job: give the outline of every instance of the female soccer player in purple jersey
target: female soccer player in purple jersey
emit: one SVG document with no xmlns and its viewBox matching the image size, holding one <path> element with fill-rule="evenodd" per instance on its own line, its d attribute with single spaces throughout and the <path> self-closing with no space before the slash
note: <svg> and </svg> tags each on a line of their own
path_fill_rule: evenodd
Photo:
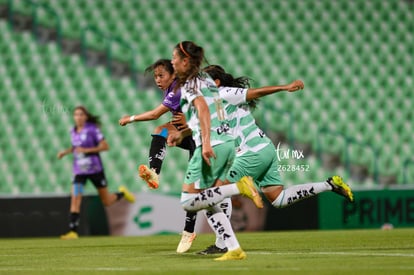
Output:
<svg viewBox="0 0 414 275">
<path fill-rule="evenodd" d="M 187 127 L 184 116 L 182 113 L 180 105 L 181 90 L 176 88 L 176 76 L 170 59 L 160 59 L 144 70 L 147 72 L 153 72 L 155 84 L 164 92 L 164 97 L 162 103 L 152 110 L 140 114 L 129 116 L 125 116 L 119 120 L 119 125 L 124 126 L 133 122 L 155 120 L 168 112 L 172 113 L 173 117 L 172 121 L 156 127 L 152 135 L 152 140 L 149 152 L 149 167 L 142 165 L 139 166 L 139 176 L 147 183 L 150 188 L 154 189 L 158 188 L 159 184 L 158 174 L 160 174 L 162 165 L 166 152 L 166 142 L 168 135 Z M 183 231 L 181 240 L 177 248 L 178 253 L 186 252 L 191 246 L 192 242 L 196 236 L 194 229 L 197 212 L 187 212 L 186 217 L 185 226 Z M 195 142 L 191 136 L 188 136 L 177 146 L 188 151 L 190 160 L 195 150 Z"/>
<path fill-rule="evenodd" d="M 105 206 L 109 206 L 123 198 L 132 203 L 135 201 L 134 195 L 127 190 L 124 186 L 119 187 L 119 193 L 109 193 L 102 163 L 99 153 L 105 151 L 109 150 L 109 146 L 99 128 L 100 124 L 99 117 L 92 115 L 84 106 L 78 106 L 74 109 L 73 116 L 75 125 L 71 130 L 71 147 L 58 153 L 57 157 L 60 159 L 66 155 L 72 153 L 74 157 L 73 160 L 73 172 L 74 176 L 71 194 L 70 219 L 69 224 L 69 232 L 61 236 L 61 239 L 77 239 L 78 235 L 77 231 L 80 218 L 80 212 L 83 188 L 87 180 L 91 180 L 97 190 L 102 202 Z"/>
</svg>

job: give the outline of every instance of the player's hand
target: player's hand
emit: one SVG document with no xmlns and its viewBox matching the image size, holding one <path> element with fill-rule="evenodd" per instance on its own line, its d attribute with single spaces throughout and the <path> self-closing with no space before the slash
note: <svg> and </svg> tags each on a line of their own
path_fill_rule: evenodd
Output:
<svg viewBox="0 0 414 275">
<path fill-rule="evenodd" d="M 132 116 L 125 115 L 127 116 L 123 116 L 120 120 L 119 118 L 119 122 L 120 126 L 124 126 L 130 123 L 130 117 Z"/>
<path fill-rule="evenodd" d="M 287 85 L 287 91 L 290 92 L 294 92 L 298 90 L 300 90 L 304 88 L 304 83 L 300 80 L 296 80 L 291 83 Z"/>
<path fill-rule="evenodd" d="M 216 158 L 216 156 L 213 150 L 213 149 L 209 143 L 207 144 L 203 144 L 202 147 L 202 155 L 205 162 L 210 166 L 211 166 L 211 162 L 210 159 L 212 158 Z"/>
<path fill-rule="evenodd" d="M 65 151 L 62 151 L 57 154 L 57 158 L 59 159 L 63 158 L 66 154 Z"/>
<path fill-rule="evenodd" d="M 172 124 L 176 125 L 178 130 L 181 130 L 186 128 L 189 126 L 186 123 L 185 115 L 183 113 L 179 112 L 175 114 L 174 115 L 171 121 L 172 123 Z"/>
<path fill-rule="evenodd" d="M 178 132 L 174 132 L 168 135 L 167 140 L 167 145 L 171 147 L 175 146 L 181 143 L 183 139 L 183 138 L 180 132 L 176 131 Z"/>
</svg>

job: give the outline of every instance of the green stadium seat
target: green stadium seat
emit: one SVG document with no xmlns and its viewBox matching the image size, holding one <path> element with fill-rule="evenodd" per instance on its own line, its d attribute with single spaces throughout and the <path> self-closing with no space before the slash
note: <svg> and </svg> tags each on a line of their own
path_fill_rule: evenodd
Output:
<svg viewBox="0 0 414 275">
<path fill-rule="evenodd" d="M 63 36 L 79 39 L 83 26 L 95 26 L 106 33 L 129 42 L 136 52 L 136 68 L 141 71 L 159 57 L 170 58 L 172 49 L 179 40 L 194 40 L 205 48 L 208 60 L 221 64 L 235 75 L 246 75 L 255 80 L 254 87 L 287 82 L 299 78 L 305 80 L 305 90 L 295 94 L 283 93 L 262 99 L 258 115 L 268 131 L 288 131 L 292 126 L 299 141 L 314 144 L 319 137 L 317 129 L 323 126 L 374 145 L 381 153 L 382 162 L 401 166 L 411 139 L 409 130 L 412 118 L 411 105 L 407 92 L 412 85 L 413 35 L 410 31 L 412 17 L 405 1 L 383 2 L 376 5 L 370 2 L 336 1 L 323 0 L 317 2 L 265 1 L 224 1 L 213 0 L 208 3 L 189 1 L 142 1 L 138 4 L 132 1 L 74 1 L 42 0 L 59 14 Z M 110 79 L 104 68 L 86 68 L 79 56 L 63 57 L 56 46 L 39 47 L 29 33 L 14 34 L 5 22 L 1 22 L 0 73 L 7 76 L 0 89 L 10 91 L 10 96 L 0 95 L 2 111 L 27 110 L 28 116 L 42 124 L 46 120 L 37 112 L 40 108 L 29 108 L 30 103 L 40 104 L 44 98 L 57 105 L 62 104 L 66 106 L 86 104 L 100 113 L 105 111 L 110 122 L 117 121 L 121 114 L 148 110 L 158 105 L 161 97 L 159 91 L 136 91 L 130 82 Z M 157 123 L 140 123 L 129 133 L 135 137 L 145 136 L 140 146 L 148 146 L 149 134 Z M 62 125 L 56 126 L 56 134 L 64 139 L 71 124 L 71 116 L 64 116 Z M 131 60 L 129 51 L 118 45 L 113 47 L 113 56 L 124 61 Z M 105 41 L 93 34 L 88 34 L 88 46 L 105 50 Z M 14 10 L 31 14 L 31 5 L 22 0 L 13 0 Z M 54 19 L 39 12 L 40 23 L 53 27 Z M 341 151 L 341 141 L 335 140 L 326 142 L 325 147 Z M 295 119 L 295 124 L 290 126 L 285 114 L 277 113 L 281 109 L 289 111 Z M 19 95 L 16 91 L 35 90 L 38 97 Z M 48 116 L 47 123 L 59 124 L 59 116 Z M 33 130 L 34 139 L 41 139 L 39 130 Z M 197 12 L 197 22 L 190 21 L 193 12 Z M 23 131 L 17 127 L 11 133 L 21 135 Z M 389 142 L 393 152 L 383 153 Z M 381 165 L 385 173 L 389 166 Z M 387 125 L 388 117 L 393 123 Z M 322 175 L 315 171 L 313 176 Z"/>
</svg>

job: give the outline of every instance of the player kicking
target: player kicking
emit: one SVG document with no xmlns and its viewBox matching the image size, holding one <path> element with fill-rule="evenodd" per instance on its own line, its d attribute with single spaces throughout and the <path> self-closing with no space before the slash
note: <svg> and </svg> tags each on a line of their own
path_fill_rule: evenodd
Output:
<svg viewBox="0 0 414 275">
<path fill-rule="evenodd" d="M 177 133 L 168 137 L 168 144 L 173 145 L 192 132 L 193 138 L 196 143 L 196 149 L 192 158 L 189 163 L 181 194 L 181 204 L 186 211 L 198 211 L 202 209 L 208 209 L 211 214 L 209 219 L 216 234 L 222 238 L 229 251 L 224 255 L 216 260 L 237 260 L 246 258 L 246 254 L 242 249 L 234 233 L 229 220 L 218 205 L 224 199 L 234 195 L 241 194 L 253 200 L 257 207 L 262 208 L 263 203 L 250 178 L 246 176 L 242 177 L 235 183 L 222 186 L 216 186 L 223 181 L 234 158 L 234 138 L 228 134 L 228 124 L 222 100 L 218 97 L 217 88 L 212 79 L 200 72 L 200 66 L 204 59 L 204 52 L 202 48 L 190 41 L 178 43 L 173 51 L 172 63 L 179 80 L 178 84 L 181 89 L 181 106 L 191 130 Z"/>
<path fill-rule="evenodd" d="M 234 162 L 228 173 L 226 182 L 234 182 L 242 178 L 246 175 L 251 175 L 261 189 L 265 196 L 275 208 L 280 208 L 288 206 L 302 199 L 306 199 L 325 191 L 332 191 L 347 198 L 351 203 L 353 200 L 353 195 L 350 187 L 343 182 L 342 178 L 338 176 L 334 176 L 323 182 L 309 183 L 292 186 L 285 189 L 282 184 L 278 169 L 278 162 L 275 148 L 271 140 L 265 136 L 264 132 L 256 125 L 255 120 L 250 111 L 249 103 L 255 105 L 254 101 L 260 97 L 281 91 L 286 91 L 293 92 L 304 88 L 302 81 L 297 80 L 288 85 L 280 86 L 272 86 L 254 89 L 248 89 L 248 79 L 243 77 L 235 79 L 232 75 L 225 72 L 224 69 L 216 65 L 211 65 L 204 69 L 215 81 L 219 89 L 219 93 L 221 98 L 229 103 L 226 107 L 227 114 L 229 119 L 230 130 L 236 138 L 237 152 Z M 209 247 L 199 254 L 209 254 L 222 253 L 228 250 L 220 236 L 216 235 L 217 237 L 215 245 Z M 207 211 L 207 218 L 212 214 Z M 208 219 L 210 226 L 214 226 L 209 219 Z"/>
</svg>

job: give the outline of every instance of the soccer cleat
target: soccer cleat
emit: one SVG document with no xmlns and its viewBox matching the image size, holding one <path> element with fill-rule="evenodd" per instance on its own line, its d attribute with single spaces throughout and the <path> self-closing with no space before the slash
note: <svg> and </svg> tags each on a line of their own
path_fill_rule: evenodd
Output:
<svg viewBox="0 0 414 275">
<path fill-rule="evenodd" d="M 119 192 L 124 194 L 124 197 L 128 202 L 133 203 L 135 202 L 135 196 L 124 186 L 120 186 L 118 190 Z"/>
<path fill-rule="evenodd" d="M 218 254 L 222 254 L 227 252 L 229 250 L 226 248 L 220 248 L 215 245 L 211 245 L 204 250 L 197 252 L 198 255 L 205 255 Z"/>
<path fill-rule="evenodd" d="M 247 258 L 247 256 L 245 252 L 239 247 L 239 248 L 227 252 L 223 255 L 220 257 L 214 259 L 215 261 L 219 261 L 236 260 L 242 260 L 246 258 Z"/>
<path fill-rule="evenodd" d="M 178 253 L 184 253 L 188 251 L 191 247 L 193 241 L 196 237 L 196 233 L 195 232 L 191 233 L 186 231 L 183 231 L 181 235 L 182 235 L 182 237 L 176 251 Z"/>
<path fill-rule="evenodd" d="M 73 231 L 69 231 L 69 232 L 65 234 L 60 236 L 60 239 L 65 240 L 69 240 L 78 239 L 79 237 L 77 232 Z"/>
<path fill-rule="evenodd" d="M 249 198 L 253 201 L 257 208 L 263 208 L 263 202 L 261 197 L 254 185 L 253 179 L 249 176 L 244 176 L 236 183 L 241 195 L 242 195 Z"/>
<path fill-rule="evenodd" d="M 328 184 L 330 184 L 332 188 L 332 191 L 347 198 L 350 202 L 353 202 L 353 195 L 351 189 L 343 180 L 340 176 L 333 176 L 333 177 L 327 179 Z"/>
<path fill-rule="evenodd" d="M 140 165 L 139 168 L 139 176 L 148 184 L 149 188 L 153 189 L 157 189 L 159 186 L 158 180 L 158 176 L 156 172 L 152 169 L 149 168 L 145 165 Z"/>
</svg>

